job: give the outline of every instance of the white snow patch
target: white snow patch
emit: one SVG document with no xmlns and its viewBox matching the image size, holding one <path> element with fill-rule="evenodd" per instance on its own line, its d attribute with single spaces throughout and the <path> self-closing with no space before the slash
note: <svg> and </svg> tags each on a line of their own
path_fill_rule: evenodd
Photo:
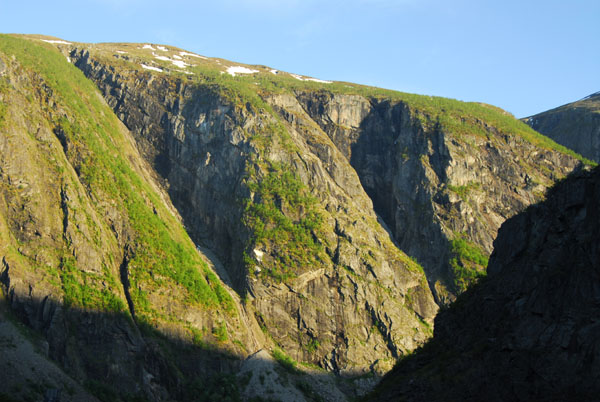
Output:
<svg viewBox="0 0 600 402">
<path fill-rule="evenodd" d="M 156 59 L 170 62 L 176 66 L 182 68 L 184 68 L 189 65 L 188 64 L 180 60 L 174 60 L 164 56 L 160 56 L 154 53 L 153 54 L 153 55 Z"/>
<path fill-rule="evenodd" d="M 227 69 L 227 73 L 228 73 L 233 76 L 237 74 L 251 74 L 259 72 L 258 70 L 254 70 L 241 66 L 232 66 L 228 68 Z"/>
<path fill-rule="evenodd" d="M 125 54 L 127 54 L 127 52 L 119 50 L 117 50 L 116 53 Z"/>
<path fill-rule="evenodd" d="M 326 83 L 329 84 L 333 82 L 331 81 L 322 80 L 318 79 L 309 77 L 303 77 L 299 75 L 295 74 L 289 74 L 293 77 L 301 81 L 310 81 L 322 83 Z"/>
<path fill-rule="evenodd" d="M 182 57 L 178 55 L 173 55 L 174 58 L 180 60 L 182 60 Z"/>
<path fill-rule="evenodd" d="M 183 51 L 181 51 L 178 53 L 182 56 L 184 56 L 195 57 L 203 59 L 207 59 L 207 57 L 201 56 L 196 54 Z"/>
<path fill-rule="evenodd" d="M 188 64 L 180 60 L 170 60 L 174 65 L 180 67 L 180 68 L 184 68 L 189 65 Z"/>
<path fill-rule="evenodd" d="M 162 69 L 151 66 L 145 65 L 146 64 L 141 64 L 142 68 L 149 70 L 161 72 L 163 71 Z"/>
<path fill-rule="evenodd" d="M 158 45 L 157 48 L 158 50 L 163 51 L 168 51 L 168 49 L 166 47 Z"/>
<path fill-rule="evenodd" d="M 146 49 L 155 50 L 151 45 L 147 44 L 145 44 L 142 48 L 142 49 Z"/>
<path fill-rule="evenodd" d="M 48 43 L 57 44 L 71 44 L 73 43 L 61 40 L 50 40 L 40 39 L 43 41 Z"/>
<path fill-rule="evenodd" d="M 306 81 L 310 81 L 322 83 L 326 83 L 329 84 L 333 82 L 331 81 L 324 80 L 313 78 L 305 78 Z"/>
<path fill-rule="evenodd" d="M 153 55 L 156 59 L 164 61 L 171 61 L 171 59 L 165 56 L 162 56 L 156 55 L 154 52 Z"/>
<path fill-rule="evenodd" d="M 273 74 L 278 74 L 278 70 L 274 69 L 272 69 L 269 71 Z"/>
<path fill-rule="evenodd" d="M 70 57 L 66 56 L 67 61 L 70 63 L 71 63 L 71 61 Z"/>
</svg>

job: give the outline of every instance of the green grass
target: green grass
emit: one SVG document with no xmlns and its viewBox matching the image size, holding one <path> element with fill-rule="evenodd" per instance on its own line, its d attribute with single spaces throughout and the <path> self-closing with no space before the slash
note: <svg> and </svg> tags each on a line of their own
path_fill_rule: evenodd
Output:
<svg viewBox="0 0 600 402">
<path fill-rule="evenodd" d="M 169 74 L 188 80 L 192 80 L 227 98 L 235 105 L 249 107 L 256 111 L 267 111 L 272 114 L 271 108 L 263 97 L 279 93 L 310 92 L 325 92 L 361 96 L 372 99 L 405 103 L 415 117 L 428 129 L 437 129 L 454 136 L 473 135 L 489 138 L 493 132 L 519 137 L 541 148 L 555 150 L 572 156 L 590 165 L 594 163 L 538 133 L 512 115 L 497 107 L 477 102 L 466 102 L 441 97 L 413 94 L 344 82 L 321 83 L 312 81 L 301 81 L 286 73 L 272 74 L 269 69 L 262 66 L 248 66 L 261 71 L 254 74 L 232 76 L 224 72 L 226 61 L 219 65 L 213 60 L 196 60 L 197 64 L 186 69 L 194 75 L 187 75 L 173 71 Z M 129 68 L 141 69 L 139 62 L 143 60 L 147 62 L 157 62 L 147 52 L 126 48 L 137 58 L 134 64 L 113 57 L 116 44 L 106 44 L 104 51 L 98 51 L 98 57 L 105 57 L 112 65 L 121 63 Z M 167 61 L 164 66 L 171 67 Z"/>
<path fill-rule="evenodd" d="M 468 195 L 471 191 L 476 190 L 480 188 L 480 183 L 476 182 L 471 182 L 466 185 L 456 186 L 448 184 L 447 187 L 449 190 L 455 193 L 464 201 L 466 201 Z"/>
<path fill-rule="evenodd" d="M 229 337 L 227 329 L 224 323 L 220 323 L 213 327 L 213 334 L 215 337 L 219 342 L 223 342 L 227 341 Z"/>
<path fill-rule="evenodd" d="M 242 380 L 232 374 L 227 374 L 219 373 L 206 376 L 198 376 L 183 385 L 182 396 L 182 400 L 193 402 L 211 402 L 215 401 L 228 402 L 242 402 L 240 387 Z"/>
<path fill-rule="evenodd" d="M 351 95 L 357 95 L 369 98 L 405 103 L 426 128 L 440 130 L 448 134 L 459 136 L 463 135 L 490 136 L 490 126 L 501 133 L 520 137 L 538 147 L 557 151 L 571 156 L 589 165 L 596 164 L 569 149 L 540 134 L 507 112 L 495 106 L 477 102 L 465 102 L 442 97 L 413 94 L 343 82 L 334 82 L 329 84 L 310 81 L 300 81 L 286 74 L 274 75 L 269 72 L 261 72 L 247 76 L 243 75 L 232 77 L 228 74 L 221 74 L 222 66 L 205 64 L 191 69 L 199 82 L 210 83 L 216 90 L 238 104 L 249 103 L 258 109 L 269 110 L 269 106 L 262 100 L 261 95 L 299 91 L 318 92 L 328 92 Z"/>
<path fill-rule="evenodd" d="M 55 117 L 53 124 L 62 130 L 69 149 L 67 156 L 77 172 L 91 199 L 100 200 L 114 200 L 123 215 L 127 217 L 133 234 L 132 245 L 134 255 L 129 265 L 133 299 L 139 313 L 153 315 L 152 308 L 147 300 L 146 290 L 162 285 L 165 279 L 184 288 L 187 301 L 210 307 L 220 306 L 230 313 L 235 311 L 233 301 L 218 279 L 200 258 L 184 229 L 163 205 L 161 199 L 131 167 L 128 158 L 123 152 L 127 143 L 119 128 L 119 122 L 110 109 L 102 103 L 95 87 L 83 74 L 51 46 L 6 35 L 0 35 L 0 50 L 9 57 L 14 55 L 23 67 L 39 73 L 69 117 Z M 63 277 L 69 284 L 66 289 L 73 294 L 72 302 L 84 302 L 68 269 Z"/>
<path fill-rule="evenodd" d="M 455 290 L 459 293 L 464 292 L 470 284 L 477 281 L 481 278 L 485 276 L 485 270 L 488 264 L 488 257 L 481 249 L 478 245 L 467 240 L 465 236 L 459 235 L 450 242 L 451 248 L 451 255 L 450 262 Z"/>
<path fill-rule="evenodd" d="M 272 352 L 273 357 L 285 370 L 292 374 L 297 374 L 302 372 L 297 368 L 297 362 L 290 357 L 284 352 L 279 348 L 275 348 Z"/>
<path fill-rule="evenodd" d="M 4 100 L 4 96 L 7 94 L 8 90 L 8 85 L 4 77 L 0 77 L 0 100 L 1 98 L 0 105 L 0 129 L 4 127 L 7 109 L 6 101 Z"/>
<path fill-rule="evenodd" d="M 110 275 L 100 276 L 96 276 L 82 271 L 77 268 L 73 257 L 65 257 L 62 261 L 60 269 L 60 276 L 64 293 L 64 302 L 66 307 L 80 307 L 108 312 L 119 313 L 126 311 L 126 304 L 107 288 L 102 288 L 101 283 L 104 281 L 110 281 Z"/>
<path fill-rule="evenodd" d="M 273 258 L 262 265 L 263 271 L 260 273 L 278 281 L 283 281 L 296 276 L 306 268 L 320 265 L 323 257 L 323 247 L 315 237 L 322 229 L 323 218 L 317 207 L 317 200 L 309 193 L 308 189 L 291 170 L 288 166 L 277 163 L 270 163 L 266 173 L 256 170 L 252 172 L 247 183 L 250 190 L 254 195 L 253 199 L 247 199 L 244 214 L 244 223 L 251 231 L 251 240 L 247 251 L 263 247 L 270 250 Z M 247 257 L 247 264 L 252 267 L 256 263 Z"/>
<path fill-rule="evenodd" d="M 310 354 L 312 354 L 318 350 L 318 349 L 321 345 L 319 340 L 315 338 L 313 338 L 305 345 L 303 345 L 303 348 Z"/>
</svg>

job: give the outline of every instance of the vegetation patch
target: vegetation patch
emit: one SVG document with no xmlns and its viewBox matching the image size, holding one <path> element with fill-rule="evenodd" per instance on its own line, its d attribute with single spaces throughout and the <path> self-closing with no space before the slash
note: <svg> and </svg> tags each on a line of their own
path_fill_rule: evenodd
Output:
<svg viewBox="0 0 600 402">
<path fill-rule="evenodd" d="M 458 293 L 464 292 L 470 284 L 477 281 L 481 278 L 485 276 L 485 271 L 488 264 L 488 257 L 479 246 L 472 242 L 468 241 L 465 235 L 459 235 L 450 242 L 451 250 L 451 255 L 450 264 L 455 288 Z"/>
<path fill-rule="evenodd" d="M 469 193 L 474 190 L 478 190 L 480 187 L 480 183 L 478 182 L 469 182 L 468 184 L 459 186 L 455 186 L 450 184 L 447 185 L 448 190 L 449 190 L 455 193 L 464 201 L 466 201 Z"/>
<path fill-rule="evenodd" d="M 244 212 L 244 223 L 250 229 L 251 237 L 249 251 L 259 247 L 269 250 L 270 256 L 262 265 L 261 274 L 279 282 L 295 277 L 305 268 L 320 265 L 324 257 L 323 247 L 319 240 L 319 234 L 322 229 L 323 218 L 317 207 L 317 201 L 290 168 L 280 163 L 270 163 L 266 173 L 261 177 L 262 172 L 255 169 L 247 183 L 253 197 L 247 200 Z M 246 262 L 249 267 L 256 265 L 255 261 L 247 255 Z"/>
<path fill-rule="evenodd" d="M 64 293 L 64 302 L 66 306 L 80 307 L 88 309 L 118 313 L 126 311 L 125 303 L 107 288 L 101 288 L 99 283 L 103 281 L 110 281 L 110 279 L 100 275 L 96 277 L 93 275 L 81 270 L 76 267 L 76 263 L 73 257 L 66 257 L 62 259 L 60 270 L 60 276 Z"/>
<path fill-rule="evenodd" d="M 306 80 L 301 81 L 285 73 L 275 75 L 269 72 L 260 72 L 253 75 L 232 77 L 228 74 L 222 74 L 221 66 L 206 64 L 191 69 L 199 80 L 211 83 L 217 91 L 240 104 L 246 102 L 258 108 L 269 109 L 260 97 L 261 93 L 269 94 L 301 91 L 310 92 L 324 92 L 362 96 L 368 98 L 401 102 L 407 105 L 415 117 L 419 119 L 425 128 L 439 130 L 452 135 L 474 135 L 488 138 L 493 131 L 520 137 L 540 148 L 555 150 L 573 157 L 589 165 L 595 165 L 595 163 L 542 135 L 509 113 L 497 107 L 479 102 L 466 102 L 441 97 L 413 94 L 344 82 L 325 83 Z"/>
<path fill-rule="evenodd" d="M 284 352 L 279 348 L 275 348 L 272 352 L 273 357 L 286 371 L 292 374 L 298 374 L 302 372 L 297 368 L 297 362 L 290 357 Z"/>
<path fill-rule="evenodd" d="M 224 323 L 220 323 L 213 327 L 212 333 L 219 342 L 224 342 L 228 340 L 228 332 L 226 327 Z"/>
<path fill-rule="evenodd" d="M 197 376 L 192 380 L 185 384 L 181 400 L 193 402 L 211 402 L 215 401 L 226 402 L 241 402 L 240 383 L 244 381 L 232 374 L 222 374 L 220 373 L 208 376 Z"/>
</svg>

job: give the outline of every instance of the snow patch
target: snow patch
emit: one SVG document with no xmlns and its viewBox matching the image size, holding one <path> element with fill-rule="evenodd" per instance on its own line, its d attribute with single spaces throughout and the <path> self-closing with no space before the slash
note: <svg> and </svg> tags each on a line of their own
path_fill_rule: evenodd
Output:
<svg viewBox="0 0 600 402">
<path fill-rule="evenodd" d="M 161 51 L 165 51 L 165 52 L 169 50 L 166 47 L 158 45 L 157 48 L 157 49 Z"/>
<path fill-rule="evenodd" d="M 233 76 L 237 74 L 251 74 L 259 72 L 258 70 L 254 70 L 241 66 L 232 66 L 228 68 L 227 69 L 227 73 L 228 73 Z"/>
<path fill-rule="evenodd" d="M 66 56 L 67 61 L 70 63 L 71 63 L 71 61 L 70 57 Z"/>
<path fill-rule="evenodd" d="M 273 74 L 278 74 L 278 70 L 274 69 L 272 69 L 269 71 Z"/>
<path fill-rule="evenodd" d="M 145 44 L 142 48 L 142 49 L 146 49 L 155 50 L 151 45 L 147 44 Z"/>
<path fill-rule="evenodd" d="M 189 65 L 188 64 L 180 60 L 174 60 L 164 56 L 160 56 L 154 53 L 153 54 L 153 55 L 156 59 L 170 62 L 176 66 L 182 68 L 184 68 Z"/>
<path fill-rule="evenodd" d="M 171 59 L 165 56 L 160 56 L 153 53 L 153 55 L 156 59 L 164 61 L 171 61 Z"/>
<path fill-rule="evenodd" d="M 331 81 L 324 80 L 313 78 L 305 78 L 306 81 L 310 81 L 322 83 L 330 84 L 333 82 Z"/>
<path fill-rule="evenodd" d="M 73 43 L 61 40 L 50 40 L 40 39 L 43 41 L 48 43 L 57 44 L 71 44 Z"/>
<path fill-rule="evenodd" d="M 207 57 L 201 56 L 196 54 L 183 51 L 181 51 L 179 52 L 180 56 L 186 56 L 199 58 L 203 59 L 207 59 Z"/>
<path fill-rule="evenodd" d="M 173 55 L 174 58 L 180 60 L 182 60 L 182 57 L 178 55 Z"/>
<path fill-rule="evenodd" d="M 127 54 L 127 52 L 119 50 L 117 50 L 116 53 L 125 54 Z"/>
<path fill-rule="evenodd" d="M 293 77 L 301 81 L 310 81 L 322 83 L 326 83 L 329 84 L 333 82 L 331 81 L 322 80 L 318 79 L 309 77 L 303 77 L 299 75 L 295 74 L 289 74 Z"/>
<path fill-rule="evenodd" d="M 162 69 L 151 66 L 145 65 L 146 64 L 141 64 L 142 68 L 149 70 L 161 72 L 163 71 Z"/>
<path fill-rule="evenodd" d="M 184 68 L 189 65 L 188 64 L 180 60 L 170 60 L 174 65 L 180 67 L 180 68 Z"/>
</svg>

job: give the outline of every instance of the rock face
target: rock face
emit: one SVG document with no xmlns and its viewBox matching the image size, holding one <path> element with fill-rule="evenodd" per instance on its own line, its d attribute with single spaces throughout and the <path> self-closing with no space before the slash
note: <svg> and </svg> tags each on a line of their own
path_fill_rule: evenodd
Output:
<svg viewBox="0 0 600 402">
<path fill-rule="evenodd" d="M 338 93 L 323 85 L 319 90 L 298 88 L 290 91 L 258 91 L 259 110 L 248 109 L 230 99 L 209 81 L 199 85 L 195 81 L 146 71 L 142 74 L 120 67 L 106 49 L 78 49 L 69 54 L 85 74 L 96 82 L 114 111 L 134 133 L 139 148 L 163 178 L 192 238 L 214 250 L 224 263 L 235 288 L 243 292 L 247 278 L 240 252 L 253 235 L 238 226 L 243 214 L 234 204 L 248 195 L 237 181 L 260 146 L 248 142 L 279 119 L 285 123 L 283 128 L 302 158 L 310 156 L 314 160 L 295 160 L 283 142 L 272 147 L 263 157 L 290 165 L 324 206 L 355 204 L 358 211 L 373 210 L 399 248 L 414 258 L 424 267 L 430 287 L 439 303 L 449 302 L 475 278 L 485 272 L 485 263 L 498 228 L 504 220 L 541 198 L 547 187 L 573 169 L 580 162 L 539 141 L 522 126 L 511 127 L 515 120 L 486 105 L 471 105 L 475 112 L 459 110 L 450 118 L 462 121 L 457 127 L 441 123 L 439 99 L 423 104 L 413 100 Z M 492 121 L 482 120 L 493 113 Z"/>
<path fill-rule="evenodd" d="M 578 101 L 564 105 L 554 109 L 523 119 L 528 124 L 535 130 L 549 137 L 568 148 L 596 162 L 600 162 L 600 92 L 597 92 Z"/>
<path fill-rule="evenodd" d="M 458 250 L 457 243 L 462 241 L 483 255 L 489 255 L 498 228 L 503 221 L 538 199 L 556 177 L 562 177 L 576 165 L 576 160 L 558 152 L 536 146 L 520 137 L 503 130 L 499 125 L 477 122 L 465 133 L 419 119 L 420 110 L 406 102 L 337 94 L 323 91 L 319 93 L 296 93 L 301 104 L 310 116 L 331 139 L 356 171 L 363 187 L 373 201 L 375 210 L 390 229 L 399 247 L 423 265 L 432 289 L 440 302 L 446 302 L 464 289 L 471 278 L 461 270 L 474 265 L 481 271 L 484 264 L 476 264 Z"/>
<path fill-rule="evenodd" d="M 600 234 L 600 168 L 589 172 L 575 173 L 552 189 L 547 200 L 526 210 L 503 224 L 496 240 L 488 268 L 488 277 L 461 296 L 456 303 L 437 317 L 434 337 L 424 348 L 398 365 L 382 382 L 370 400 L 442 401 L 449 400 L 528 401 L 534 400 L 555 401 L 571 400 L 588 401 L 596 400 L 600 387 L 600 344 L 597 336 L 600 330 L 600 249 L 598 241 Z"/>
<path fill-rule="evenodd" d="M 102 99 L 93 85 L 56 50 L 23 40 L 3 36 L 0 40 L 0 55 L 4 68 L 0 81 L 0 258 L 1 307 L 8 305 L 10 314 L 43 337 L 41 356 L 29 352 L 27 360 L 48 358 L 59 364 L 65 373 L 61 378 L 57 368 L 41 374 L 48 382 L 37 387 L 27 382 L 28 374 L 21 376 L 21 383 L 9 382 L 33 400 L 40 400 L 57 386 L 65 392 L 72 388 L 70 377 L 104 399 L 139 398 L 155 401 L 184 396 L 194 376 L 210 377 L 216 366 L 225 371 L 235 370 L 237 362 L 224 358 L 224 353 L 245 356 L 241 345 L 252 347 L 265 341 L 261 331 L 245 321 L 245 313 L 198 254 L 184 231 L 168 198 L 153 179 L 148 166 L 139 155 L 129 134 Z M 25 354 L 29 348 L 18 345 Z"/>
<path fill-rule="evenodd" d="M 332 400 L 359 395 L 371 380 L 338 383 L 331 375 L 381 374 L 429 338 L 439 303 L 450 300 L 484 272 L 491 244 L 502 221 L 543 196 L 544 189 L 579 164 L 578 158 L 564 154 L 521 122 L 490 106 L 376 90 L 355 85 L 317 82 L 258 66 L 249 73 L 231 73 L 232 63 L 161 46 L 160 55 L 152 45 L 44 43 L 35 38 L 0 37 L 0 279 L 10 310 L 48 343 L 48 356 L 101 399 L 206 400 L 253 398 L 252 392 L 241 393 L 244 367 L 258 365 L 285 383 L 287 376 L 261 357 L 269 349 L 284 367 L 298 361 L 312 367 L 308 374 L 320 388 L 339 387 L 326 394 Z M 310 381 L 283 386 L 314 401 L 315 388 L 306 388 Z"/>
<path fill-rule="evenodd" d="M 390 368 L 395 358 L 415 348 L 429 336 L 429 325 L 437 310 L 421 268 L 396 248 L 389 234 L 380 224 L 354 170 L 328 137 L 314 124 L 307 128 L 310 118 L 303 124 L 293 120 L 281 122 L 268 108 L 285 106 L 301 114 L 303 110 L 295 98 L 283 95 L 268 97 L 257 107 L 248 102 L 237 103 L 207 84 L 188 83 L 180 78 L 118 69 L 84 49 L 70 53 L 76 65 L 97 84 L 109 104 L 132 132 L 141 150 L 159 173 L 192 238 L 215 253 L 222 262 L 231 284 L 249 303 L 259 323 L 280 346 L 295 359 L 321 365 L 329 370 L 351 374 L 373 369 L 382 372 Z M 290 237 L 278 229 L 286 225 L 306 230 Z M 303 199 L 290 199 L 287 188 L 297 188 Z M 274 223 L 269 227 L 270 214 L 277 214 Z M 288 272 L 284 264 L 296 267 Z M 266 221 L 268 228 L 256 227 Z M 307 222 L 313 216 L 316 223 Z"/>
</svg>

